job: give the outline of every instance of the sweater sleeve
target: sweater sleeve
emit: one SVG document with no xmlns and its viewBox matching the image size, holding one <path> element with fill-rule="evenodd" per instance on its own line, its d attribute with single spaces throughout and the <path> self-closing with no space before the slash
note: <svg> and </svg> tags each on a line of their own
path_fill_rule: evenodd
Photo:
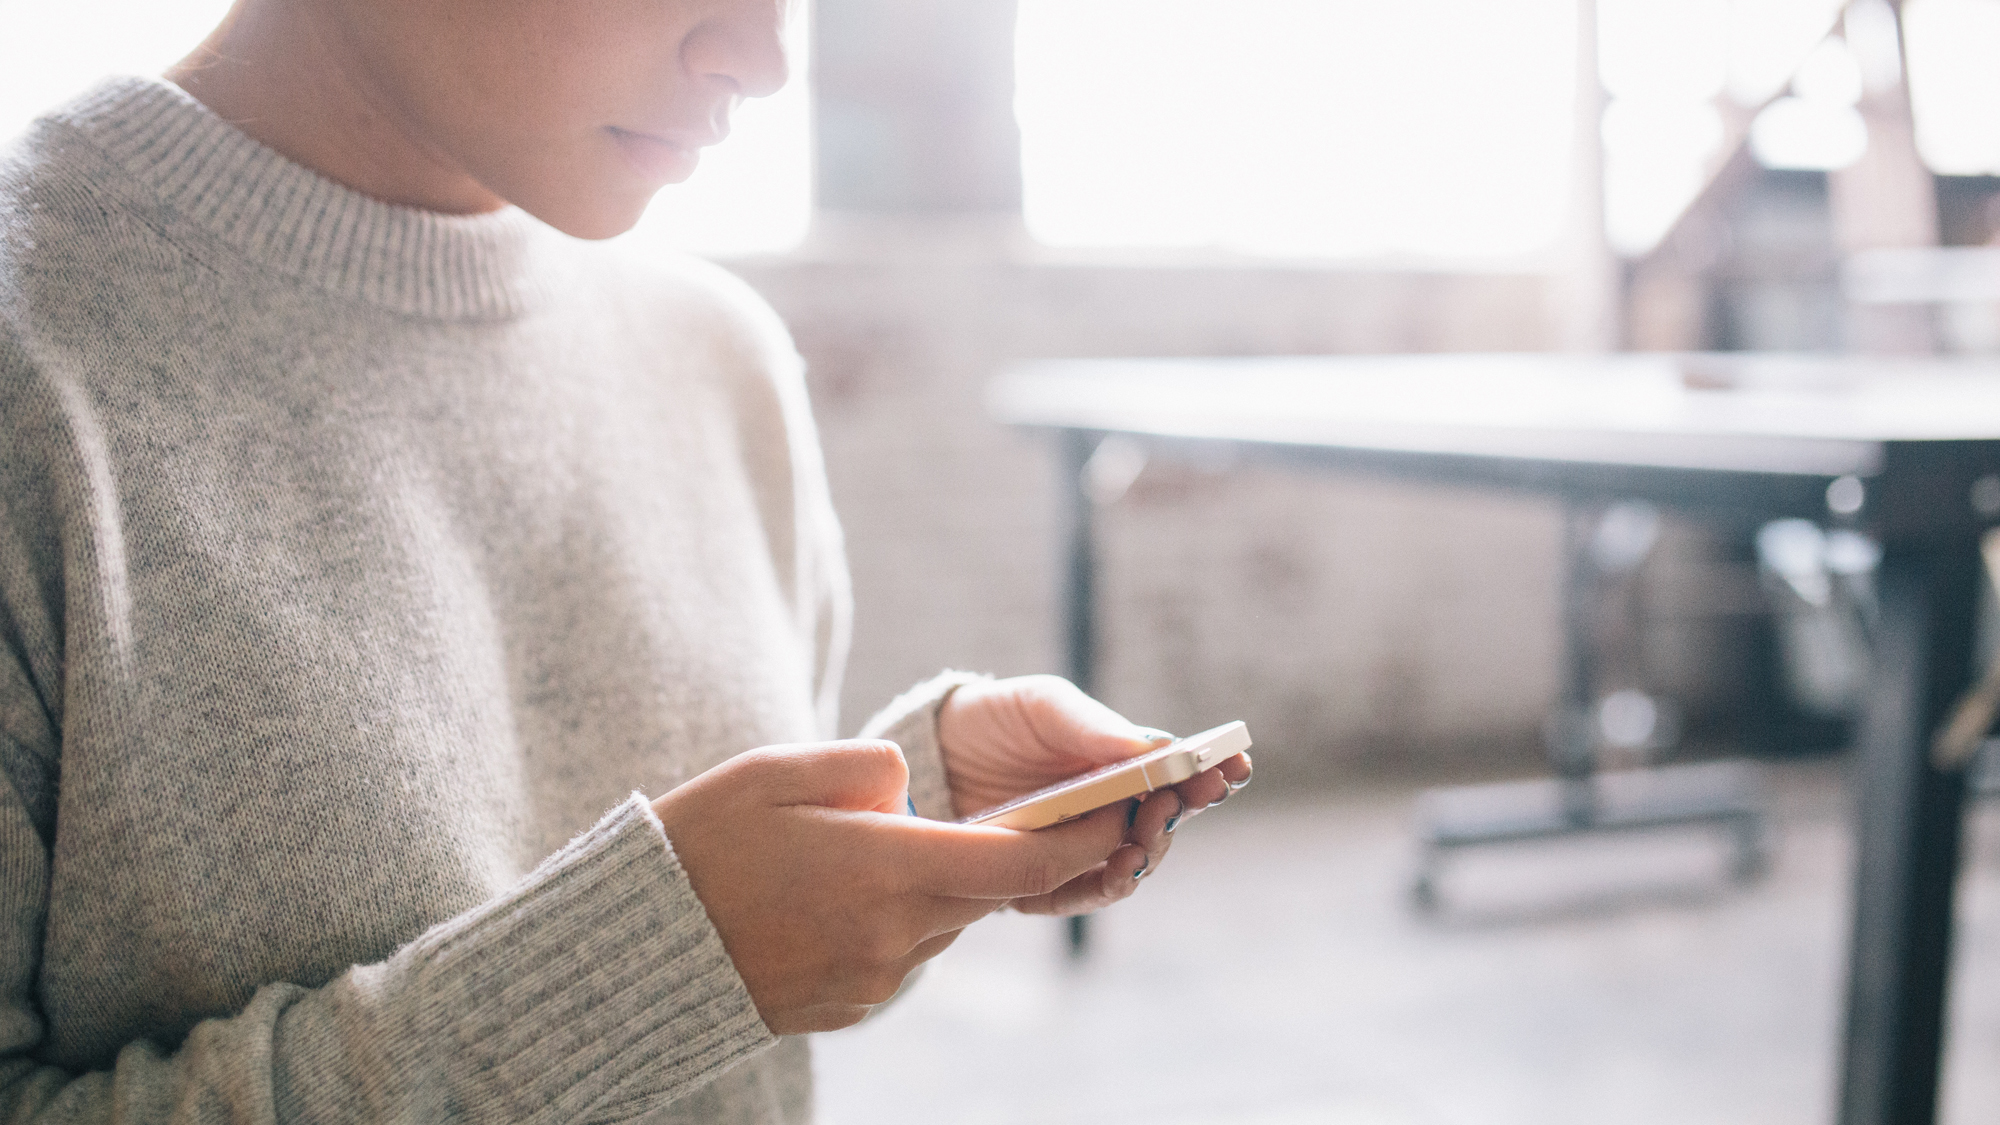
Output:
<svg viewBox="0 0 2000 1125">
<path fill-rule="evenodd" d="M 919 815 L 935 820 L 955 818 L 937 725 L 942 708 L 952 692 L 962 684 L 991 678 L 982 674 L 948 670 L 907 690 L 865 723 L 858 737 L 893 741 L 902 749 L 910 776 L 910 797 Z"/>
<path fill-rule="evenodd" d="M 644 799 L 637 794 L 501 896 L 431 929 L 380 963 L 354 967 L 318 989 L 273 983 L 258 990 L 241 1011 L 197 1024 L 176 1050 L 140 1040 L 123 1046 L 110 1069 L 79 1074 L 38 1063 L 35 1051 L 44 1031 L 34 991 L 41 918 L 47 903 L 48 858 L 18 794 L 10 786 L 0 799 L 0 1110 L 8 1121 L 59 1122 L 611 1122 L 635 1119 L 702 1084 L 772 1041 Z"/>
<path fill-rule="evenodd" d="M 638 1118 L 706 1086 L 734 1064 L 774 1043 L 645 798 L 636 794 L 504 892 L 420 933 L 379 962 L 350 966 L 316 987 L 267 982 L 232 1009 L 196 1024 L 179 1041 L 136 1039 L 115 1044 L 94 1071 L 52 1064 L 58 1032 L 43 1004 L 63 744 L 86 720 L 65 712 L 65 582 L 58 560 L 60 515 L 26 427 L 43 414 L 21 408 L 21 367 L 0 330 L 0 1118 L 10 1122 L 242 1123 L 455 1121 L 524 1123 L 615 1122 Z"/>
</svg>

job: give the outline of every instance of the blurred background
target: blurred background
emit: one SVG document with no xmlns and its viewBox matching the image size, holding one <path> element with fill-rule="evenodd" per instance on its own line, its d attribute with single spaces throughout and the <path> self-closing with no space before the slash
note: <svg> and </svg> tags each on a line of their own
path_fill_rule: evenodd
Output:
<svg viewBox="0 0 2000 1125">
<path fill-rule="evenodd" d="M 798 82 L 740 112 L 737 134 L 622 241 L 632 254 L 704 253 L 742 274 L 780 310 L 803 350 L 854 569 L 859 613 L 843 726 L 943 665 L 1009 674 L 1061 669 L 1059 464 L 1047 437 L 994 423 L 982 398 L 996 372 L 1041 357 L 1746 350 L 1875 355 L 2000 356 L 2000 0 L 1074 0 L 818 0 L 794 20 Z M 1728 849 L 1702 834 L 1573 840 L 1469 856 L 1450 871 L 1442 908 L 1412 907 L 1412 801 L 1424 786 L 1539 775 L 1563 663 L 1564 513 L 1551 501 L 1294 472 L 1222 458 L 1136 467 L 1098 506 L 1100 695 L 1139 722 L 1185 732 L 1241 717 L 1257 736 L 1257 786 L 1189 827 L 1147 892 L 1094 920 L 1088 953 L 1071 958 L 1055 922 L 1007 916 L 974 928 L 899 1005 L 820 1044 L 823 1114 L 829 1122 L 1347 1123 L 1824 1122 L 1833 1117 L 1849 889 L 1851 699 L 1841 693 L 1838 637 L 1801 665 L 1802 611 L 1783 534 L 1759 541 L 1657 519 L 1620 589 L 1619 683 L 1652 708 L 1619 765 L 1751 754 L 1766 761 L 1777 837 L 1764 879 L 1730 883 Z M 0 0 L 0 136 L 108 72 L 155 73 L 188 50 L 227 7 L 219 0 Z M 2000 1119 L 2000 811 L 1980 805 L 1970 820 L 1942 1118 L 1963 1125 Z"/>
</svg>

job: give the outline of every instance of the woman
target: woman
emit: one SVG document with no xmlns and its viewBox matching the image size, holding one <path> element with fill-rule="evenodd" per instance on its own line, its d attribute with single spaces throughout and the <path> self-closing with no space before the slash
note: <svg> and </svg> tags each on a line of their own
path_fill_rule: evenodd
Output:
<svg viewBox="0 0 2000 1125">
<path fill-rule="evenodd" d="M 1059 681 L 942 675 L 891 703 L 854 742 L 828 742 L 847 632 L 846 574 L 796 356 L 774 316 L 738 282 L 691 261 L 643 271 L 577 241 L 618 234 L 726 132 L 729 109 L 784 82 L 780 0 L 245 0 L 168 81 L 116 80 L 39 122 L 0 166 L 0 759 L 11 786 L 0 794 L 0 1104 L 22 1120 L 803 1121 L 811 1112 L 803 1033 L 852 1024 L 969 923 L 1003 905 L 1050 914 L 1090 910 L 1122 897 L 1163 858 L 1174 823 L 1230 791 L 1216 770 L 1146 800 L 1031 835 L 940 821 L 1149 746 L 1155 739 Z"/>
</svg>

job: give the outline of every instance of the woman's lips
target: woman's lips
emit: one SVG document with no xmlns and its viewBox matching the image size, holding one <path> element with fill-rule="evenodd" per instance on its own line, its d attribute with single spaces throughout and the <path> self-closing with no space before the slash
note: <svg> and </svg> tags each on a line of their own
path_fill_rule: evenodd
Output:
<svg viewBox="0 0 2000 1125">
<path fill-rule="evenodd" d="M 680 182 L 692 175 L 699 162 L 699 149 L 650 134 L 639 133 L 609 126 L 608 131 L 624 156 L 647 181 L 659 184 Z"/>
</svg>

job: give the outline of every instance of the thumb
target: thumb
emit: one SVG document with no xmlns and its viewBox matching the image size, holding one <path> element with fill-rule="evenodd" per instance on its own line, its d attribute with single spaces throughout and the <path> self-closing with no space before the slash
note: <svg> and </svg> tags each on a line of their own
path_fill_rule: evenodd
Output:
<svg viewBox="0 0 2000 1125">
<path fill-rule="evenodd" d="M 772 746 L 753 751 L 770 772 L 769 798 L 778 805 L 811 805 L 859 811 L 905 812 L 908 779 L 908 768 L 899 746 L 886 740 L 843 740 L 815 743 Z"/>
</svg>

